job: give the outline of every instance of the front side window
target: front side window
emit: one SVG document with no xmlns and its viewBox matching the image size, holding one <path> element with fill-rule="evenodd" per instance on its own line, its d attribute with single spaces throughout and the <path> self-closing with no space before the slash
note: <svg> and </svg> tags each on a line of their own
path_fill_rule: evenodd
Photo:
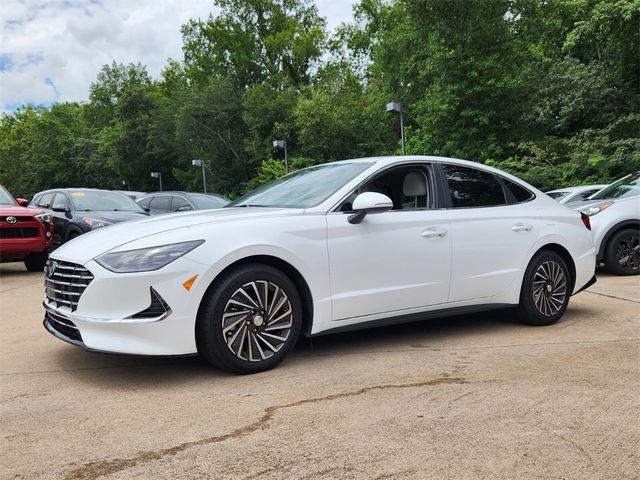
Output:
<svg viewBox="0 0 640 480">
<path fill-rule="evenodd" d="M 37 206 L 39 207 L 46 208 L 50 208 L 52 204 L 54 193 L 46 193 L 41 196 L 38 200 Z"/>
<path fill-rule="evenodd" d="M 158 196 L 153 198 L 150 203 L 150 208 L 153 213 L 166 213 L 171 211 L 171 196 L 165 195 L 161 195 L 163 196 Z"/>
<path fill-rule="evenodd" d="M 66 197 L 63 193 L 59 192 L 57 193 L 56 193 L 52 203 L 52 208 L 55 208 L 64 209 L 68 207 L 68 201 Z"/>
<path fill-rule="evenodd" d="M 477 169 L 454 165 L 443 165 L 450 192 L 452 207 L 457 208 L 465 208 L 499 206 L 506 204 L 505 194 L 501 185 L 494 175 Z"/>
<path fill-rule="evenodd" d="M 591 200 L 597 200 L 613 198 L 632 197 L 640 195 L 640 172 L 636 172 L 636 173 L 628 175 L 617 181 L 600 191 L 591 198 Z"/>
<path fill-rule="evenodd" d="M 192 210 L 192 208 L 189 202 L 184 198 L 180 196 L 173 196 L 172 204 L 171 209 L 173 212 L 182 211 Z"/>
<path fill-rule="evenodd" d="M 229 204 L 224 208 L 235 207 L 263 207 L 286 208 L 310 208 L 318 205 L 328 198 L 373 164 L 369 162 L 344 162 L 327 164 L 296 171 L 284 177 L 277 179 L 259 187 Z"/>
<path fill-rule="evenodd" d="M 392 210 L 419 210 L 433 207 L 432 203 L 431 186 L 429 169 L 423 165 L 405 165 L 392 168 L 378 175 L 354 191 L 342 204 L 339 210 L 345 212 L 351 211 L 353 201 L 360 193 L 369 192 L 380 193 L 390 198 L 394 204 Z"/>
</svg>

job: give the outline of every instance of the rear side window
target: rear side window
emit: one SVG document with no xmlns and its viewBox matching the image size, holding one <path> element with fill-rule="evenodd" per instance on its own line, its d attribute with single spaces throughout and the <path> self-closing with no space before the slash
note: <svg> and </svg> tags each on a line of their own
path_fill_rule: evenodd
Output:
<svg viewBox="0 0 640 480">
<path fill-rule="evenodd" d="M 522 186 L 504 178 L 502 178 L 502 182 L 503 182 L 505 186 L 513 196 L 517 204 L 528 201 L 534 198 L 534 194 L 530 191 Z"/>
<path fill-rule="evenodd" d="M 487 207 L 505 205 L 506 201 L 505 195 L 501 183 L 491 174 L 477 169 L 453 165 L 444 165 L 444 171 L 450 192 L 452 207 L 457 208 Z"/>
</svg>

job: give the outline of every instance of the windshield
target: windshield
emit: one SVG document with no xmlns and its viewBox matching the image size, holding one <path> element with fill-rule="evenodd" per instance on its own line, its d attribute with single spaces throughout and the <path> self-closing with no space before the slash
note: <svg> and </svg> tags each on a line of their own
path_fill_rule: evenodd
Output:
<svg viewBox="0 0 640 480">
<path fill-rule="evenodd" d="M 124 211 L 145 212 L 132 199 L 122 193 L 107 191 L 71 191 L 71 196 L 73 204 L 76 210 L 83 211 Z"/>
<path fill-rule="evenodd" d="M 16 205 L 16 203 L 13 198 L 4 188 L 0 186 L 0 205 Z"/>
<path fill-rule="evenodd" d="M 192 202 L 195 203 L 198 209 L 213 209 L 220 208 L 224 206 L 229 203 L 229 200 L 225 198 L 217 196 L 204 194 L 189 194 L 189 197 Z"/>
<path fill-rule="evenodd" d="M 368 162 L 340 163 L 327 164 L 296 171 L 284 177 L 275 180 L 259 187 L 240 198 L 228 204 L 227 207 L 259 206 L 264 207 L 299 208 L 308 208 L 318 205 L 347 183 L 372 165 L 369 161 Z"/>
<path fill-rule="evenodd" d="M 636 173 L 628 175 L 613 183 L 589 198 L 592 200 L 596 200 L 627 197 L 632 197 L 640 195 L 640 172 L 636 172 Z"/>
<path fill-rule="evenodd" d="M 553 199 L 558 200 L 563 198 L 569 195 L 570 191 L 556 191 L 554 192 L 547 192 L 547 195 L 551 197 Z"/>
</svg>

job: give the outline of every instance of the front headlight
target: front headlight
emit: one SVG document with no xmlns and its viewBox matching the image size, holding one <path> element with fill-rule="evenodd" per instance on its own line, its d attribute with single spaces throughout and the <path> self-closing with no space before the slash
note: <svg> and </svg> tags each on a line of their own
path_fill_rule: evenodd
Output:
<svg viewBox="0 0 640 480">
<path fill-rule="evenodd" d="M 37 215 L 34 217 L 40 221 L 40 222 L 45 223 L 51 223 L 52 221 L 52 215 L 48 214 L 39 214 L 41 215 Z"/>
<path fill-rule="evenodd" d="M 152 271 L 157 270 L 163 267 L 204 243 L 204 240 L 191 241 L 126 251 L 106 253 L 100 256 L 95 258 L 95 261 L 105 268 L 116 273 L 128 273 Z"/>
<path fill-rule="evenodd" d="M 89 226 L 89 227 L 93 229 L 111 225 L 112 222 L 110 222 L 103 220 L 93 218 L 89 217 L 82 217 L 82 222 Z"/>
<path fill-rule="evenodd" d="M 610 201 L 606 202 L 604 202 L 599 204 L 593 205 L 581 211 L 583 213 L 590 217 L 599 213 L 610 207 L 614 202 Z"/>
</svg>

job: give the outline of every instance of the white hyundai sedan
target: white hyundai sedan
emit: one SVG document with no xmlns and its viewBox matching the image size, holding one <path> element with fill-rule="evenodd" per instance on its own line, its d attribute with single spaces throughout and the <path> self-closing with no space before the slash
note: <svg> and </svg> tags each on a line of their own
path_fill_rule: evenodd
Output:
<svg viewBox="0 0 640 480">
<path fill-rule="evenodd" d="M 533 187 L 504 172 L 472 162 L 439 157 L 405 156 L 342 161 L 301 170 L 262 186 L 221 209 L 154 217 L 94 231 L 67 243 L 53 253 L 45 270 L 45 327 L 54 336 L 92 351 L 147 355 L 181 355 L 198 353 L 220 368 L 239 373 L 250 373 L 273 368 L 290 352 L 300 334 L 309 336 L 440 316 L 513 306 L 521 320 L 538 326 L 556 323 L 567 307 L 569 297 L 594 283 L 595 253 L 588 216 L 562 206 Z"/>
</svg>

